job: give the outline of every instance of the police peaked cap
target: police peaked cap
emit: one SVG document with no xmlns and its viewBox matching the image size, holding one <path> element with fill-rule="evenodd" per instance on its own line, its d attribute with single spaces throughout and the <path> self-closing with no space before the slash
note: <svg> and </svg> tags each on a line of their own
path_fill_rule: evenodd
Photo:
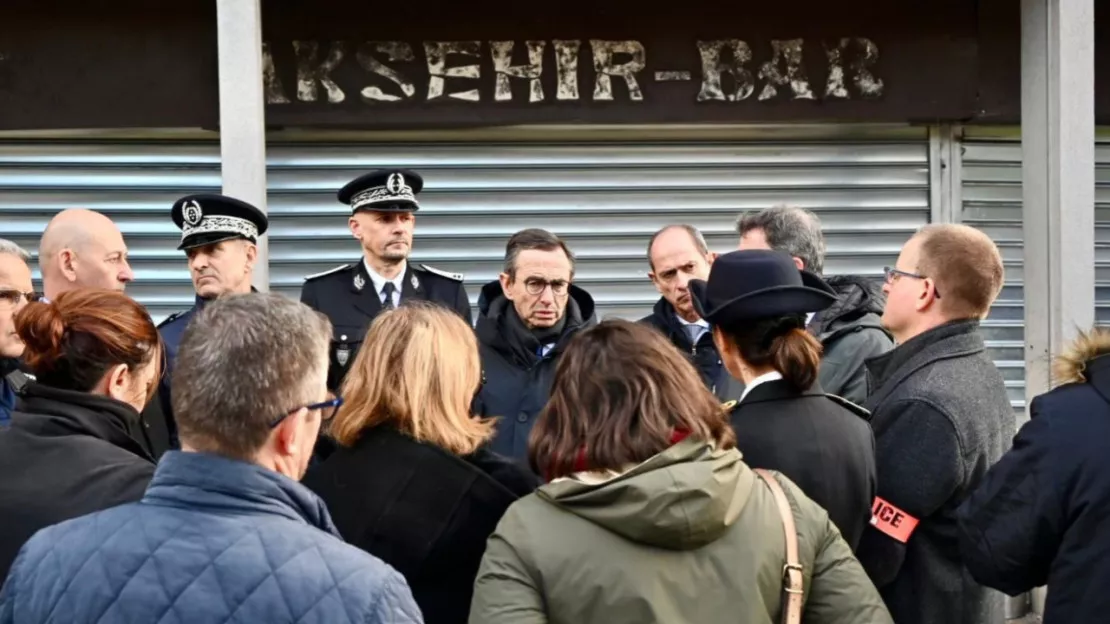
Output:
<svg viewBox="0 0 1110 624">
<path fill-rule="evenodd" d="M 178 249 L 183 250 L 229 240 L 241 238 L 256 244 L 258 239 L 268 229 L 268 221 L 266 215 L 256 207 L 239 199 L 217 194 L 195 194 L 180 198 L 171 208 L 171 216 L 174 223 L 183 233 Z"/>
<path fill-rule="evenodd" d="M 418 173 L 403 169 L 380 169 L 356 178 L 341 188 L 337 194 L 338 201 L 351 206 L 353 213 L 362 210 L 415 212 L 420 208 L 416 197 L 423 189 L 423 179 Z"/>
<path fill-rule="evenodd" d="M 781 251 L 765 250 L 740 250 L 721 255 L 712 264 L 708 280 L 690 280 L 688 287 L 694 307 L 700 316 L 709 323 L 727 328 L 741 326 L 755 320 L 821 311 L 832 305 L 837 299 L 835 292 L 826 282 L 814 273 L 798 269 L 791 256 Z"/>
</svg>

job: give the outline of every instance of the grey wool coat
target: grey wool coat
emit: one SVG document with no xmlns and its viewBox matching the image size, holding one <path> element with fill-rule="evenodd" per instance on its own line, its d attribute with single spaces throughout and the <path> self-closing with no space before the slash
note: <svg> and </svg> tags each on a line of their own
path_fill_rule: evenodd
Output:
<svg viewBox="0 0 1110 624">
<path fill-rule="evenodd" d="M 868 361 L 870 395 L 864 406 L 871 411 L 876 442 L 877 496 L 920 522 L 904 543 L 871 526 L 866 529 L 856 554 L 881 593 L 895 621 L 901 624 L 1003 624 L 1004 596 L 977 584 L 961 561 L 955 512 L 1009 447 L 1015 431 L 1015 416 L 1005 390 L 1004 380 L 987 353 L 977 320 L 954 321 L 920 334 L 891 351 Z"/>
</svg>

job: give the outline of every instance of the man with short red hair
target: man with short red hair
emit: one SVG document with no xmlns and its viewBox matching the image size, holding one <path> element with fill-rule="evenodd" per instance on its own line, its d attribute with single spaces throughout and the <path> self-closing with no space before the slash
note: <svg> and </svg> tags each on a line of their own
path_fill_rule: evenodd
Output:
<svg viewBox="0 0 1110 624">
<path fill-rule="evenodd" d="M 895 267 L 886 268 L 884 326 L 896 337 L 896 349 L 867 361 L 870 394 L 864 406 L 870 410 L 876 439 L 878 494 L 873 507 L 872 525 L 865 533 L 857 553 L 898 624 L 974 624 L 1003 622 L 1004 597 L 978 585 L 962 564 L 956 532 L 955 510 L 1008 448 L 1015 431 L 1015 420 L 1003 379 L 987 353 L 979 326 L 1002 287 L 1003 268 L 998 249 L 984 233 L 964 225 L 929 225 L 921 230 L 905 244 Z"/>
</svg>

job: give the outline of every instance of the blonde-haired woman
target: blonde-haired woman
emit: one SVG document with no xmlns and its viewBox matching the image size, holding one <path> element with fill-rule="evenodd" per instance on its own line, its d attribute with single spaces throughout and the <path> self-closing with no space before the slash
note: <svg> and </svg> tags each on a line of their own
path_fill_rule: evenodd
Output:
<svg viewBox="0 0 1110 624">
<path fill-rule="evenodd" d="M 323 498 L 343 539 L 386 561 L 405 576 L 428 624 L 466 622 L 475 578 L 487 541 L 507 507 L 539 485 L 531 472 L 482 448 L 493 433 L 493 422 L 471 417 L 470 406 L 483 381 L 475 336 L 471 328 L 453 312 L 433 304 L 415 302 L 377 316 L 342 387 L 344 402 L 328 431 L 340 448 L 307 473 L 303 483 Z"/>
</svg>

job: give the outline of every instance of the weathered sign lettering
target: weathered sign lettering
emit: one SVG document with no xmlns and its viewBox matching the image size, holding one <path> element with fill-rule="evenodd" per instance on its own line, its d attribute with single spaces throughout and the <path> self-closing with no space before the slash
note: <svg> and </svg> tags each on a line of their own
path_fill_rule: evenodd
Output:
<svg viewBox="0 0 1110 624">
<path fill-rule="evenodd" d="M 384 56 L 386 60 L 392 63 L 399 62 L 410 62 L 415 61 L 415 55 L 412 48 L 408 43 L 400 42 L 374 42 L 361 45 L 357 55 L 360 66 L 366 70 L 391 82 L 400 90 L 401 95 L 386 94 L 380 87 L 372 85 L 362 89 L 360 94 L 364 102 L 371 103 L 381 101 L 396 101 L 414 96 L 416 92 L 416 87 L 414 83 L 392 67 L 380 61 L 375 57 L 375 53 Z"/>
<path fill-rule="evenodd" d="M 528 80 L 529 86 L 529 102 L 541 102 L 545 99 L 542 83 L 540 79 L 543 69 L 543 55 L 546 45 L 546 41 L 529 41 L 525 42 L 528 52 L 528 63 L 524 65 L 513 65 L 512 60 L 515 42 L 511 41 L 491 41 L 490 46 L 496 80 L 494 95 L 496 101 L 512 101 L 511 77 Z"/>
<path fill-rule="evenodd" d="M 288 94 L 276 68 L 273 42 L 263 43 L 263 71 L 267 105 L 289 105 L 295 102 L 345 103 L 347 95 L 334 76 L 346 59 L 354 58 L 366 84 L 358 86 L 361 101 L 368 104 L 450 100 L 475 103 L 485 98 L 498 102 L 521 101 L 521 94 L 514 95 L 513 84 L 527 84 L 527 102 L 535 104 L 550 100 L 543 84 L 554 84 L 554 101 L 580 101 L 580 83 L 585 82 L 587 97 L 596 102 L 644 102 L 646 82 L 691 82 L 700 75 L 700 87 L 690 95 L 697 102 L 721 101 L 726 102 L 756 101 L 877 99 L 883 97 L 884 81 L 873 73 L 879 54 L 877 45 L 868 38 L 846 37 L 830 41 L 807 41 L 800 38 L 771 40 L 758 61 L 749 42 L 738 39 L 721 39 L 695 42 L 700 66 L 693 68 L 669 67 L 648 72 L 649 52 L 641 41 L 632 40 L 424 41 L 418 44 L 401 41 L 344 42 L 291 41 L 296 77 L 295 98 Z M 827 70 L 824 88 L 814 89 L 806 69 L 817 61 Z M 586 76 L 580 71 L 582 54 L 591 60 Z"/>
</svg>

